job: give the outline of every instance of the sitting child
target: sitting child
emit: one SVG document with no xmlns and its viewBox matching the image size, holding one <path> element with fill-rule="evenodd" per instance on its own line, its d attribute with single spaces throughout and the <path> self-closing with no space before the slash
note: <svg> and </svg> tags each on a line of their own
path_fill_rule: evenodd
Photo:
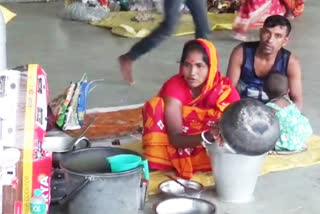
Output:
<svg viewBox="0 0 320 214">
<path fill-rule="evenodd" d="M 271 73 L 266 79 L 264 83 L 264 89 L 269 97 L 270 101 L 266 105 L 274 110 L 280 126 L 280 137 L 275 146 L 275 150 L 282 151 L 284 150 L 289 151 L 300 151 L 306 148 L 305 143 L 306 139 L 311 136 L 313 131 L 311 126 L 307 118 L 301 114 L 300 110 L 297 107 L 290 99 L 288 93 L 289 92 L 288 85 L 288 81 L 287 77 L 279 73 Z"/>
</svg>

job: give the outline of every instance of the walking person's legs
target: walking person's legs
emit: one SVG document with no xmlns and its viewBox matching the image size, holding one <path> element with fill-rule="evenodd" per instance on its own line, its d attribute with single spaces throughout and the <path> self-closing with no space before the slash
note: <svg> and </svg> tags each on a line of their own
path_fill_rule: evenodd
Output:
<svg viewBox="0 0 320 214">
<path fill-rule="evenodd" d="M 125 54 L 120 56 L 119 59 L 120 68 L 122 73 L 123 79 L 127 81 L 130 84 L 134 84 L 132 76 L 132 63 L 141 56 L 157 46 L 165 39 L 170 36 L 173 32 L 177 23 L 181 13 L 180 8 L 183 0 L 164 0 L 164 19 L 157 29 L 154 30 L 151 34 L 134 45 L 130 50 L 130 51 Z"/>
<path fill-rule="evenodd" d="M 207 15 L 207 0 L 186 0 L 185 3 L 187 7 L 188 7 L 193 18 L 194 24 L 195 24 L 196 32 L 195 37 L 198 38 L 208 39 L 208 35 L 210 31 L 209 27 L 209 23 Z"/>
</svg>

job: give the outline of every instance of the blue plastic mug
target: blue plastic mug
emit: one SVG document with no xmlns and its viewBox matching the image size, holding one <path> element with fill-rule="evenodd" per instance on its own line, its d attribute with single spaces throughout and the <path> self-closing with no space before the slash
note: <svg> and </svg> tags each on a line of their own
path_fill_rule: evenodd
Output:
<svg viewBox="0 0 320 214">
<path fill-rule="evenodd" d="M 150 175 L 149 174 L 148 160 L 142 160 L 142 158 L 140 156 L 131 154 L 120 154 L 114 156 L 108 157 L 105 159 L 109 162 L 111 169 L 112 172 L 121 172 L 137 168 L 138 167 L 143 166 L 145 180 L 149 180 Z"/>
</svg>

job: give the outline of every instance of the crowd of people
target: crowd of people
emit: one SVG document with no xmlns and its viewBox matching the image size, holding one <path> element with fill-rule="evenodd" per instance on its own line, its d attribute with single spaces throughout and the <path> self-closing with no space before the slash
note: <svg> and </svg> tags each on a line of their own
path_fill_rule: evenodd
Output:
<svg viewBox="0 0 320 214">
<path fill-rule="evenodd" d="M 283 0 L 246 0 L 242 1 L 241 8 L 235 20 L 234 27 L 235 32 L 244 34 L 251 25 L 257 24 L 263 20 L 261 28 L 259 41 L 251 42 L 243 42 L 234 48 L 231 54 L 226 77 L 219 72 L 218 53 L 213 43 L 207 40 L 209 31 L 204 0 L 186 0 L 185 3 L 189 8 L 193 16 L 196 28 L 196 39 L 185 42 L 183 49 L 178 73 L 165 82 L 157 95 L 146 102 L 143 111 L 143 144 L 144 154 L 148 160 L 151 169 L 168 170 L 175 169 L 179 175 L 185 178 L 191 178 L 195 171 L 211 171 L 210 162 L 202 143 L 201 133 L 205 133 L 207 139 L 214 142 L 219 134 L 219 129 L 211 124 L 217 124 L 224 110 L 231 104 L 243 98 L 249 98 L 256 99 L 264 103 L 274 111 L 276 117 L 279 121 L 281 135 L 275 146 L 274 150 L 297 151 L 305 149 L 305 141 L 312 133 L 312 128 L 307 118 L 301 113 L 303 102 L 301 66 L 297 57 L 284 47 L 288 42 L 291 29 L 289 17 L 302 15 L 303 7 L 303 1 Z M 165 19 L 153 33 L 133 46 L 129 52 L 119 57 L 120 68 L 124 79 L 130 84 L 134 83 L 132 76 L 132 63 L 139 57 L 158 45 L 161 41 L 170 36 L 179 17 L 178 9 L 182 0 L 165 0 Z"/>
</svg>

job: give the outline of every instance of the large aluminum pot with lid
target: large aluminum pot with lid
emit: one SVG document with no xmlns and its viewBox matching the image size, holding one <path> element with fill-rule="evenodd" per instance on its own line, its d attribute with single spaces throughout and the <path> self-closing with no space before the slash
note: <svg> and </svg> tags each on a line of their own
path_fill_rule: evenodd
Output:
<svg viewBox="0 0 320 214">
<path fill-rule="evenodd" d="M 276 142 L 280 135 L 279 124 L 272 109 L 261 102 L 257 100 L 248 98 L 249 99 L 243 99 L 230 105 L 223 113 L 219 124 L 222 135 L 230 147 L 237 153 L 248 155 L 260 155 L 274 148 Z"/>
</svg>

